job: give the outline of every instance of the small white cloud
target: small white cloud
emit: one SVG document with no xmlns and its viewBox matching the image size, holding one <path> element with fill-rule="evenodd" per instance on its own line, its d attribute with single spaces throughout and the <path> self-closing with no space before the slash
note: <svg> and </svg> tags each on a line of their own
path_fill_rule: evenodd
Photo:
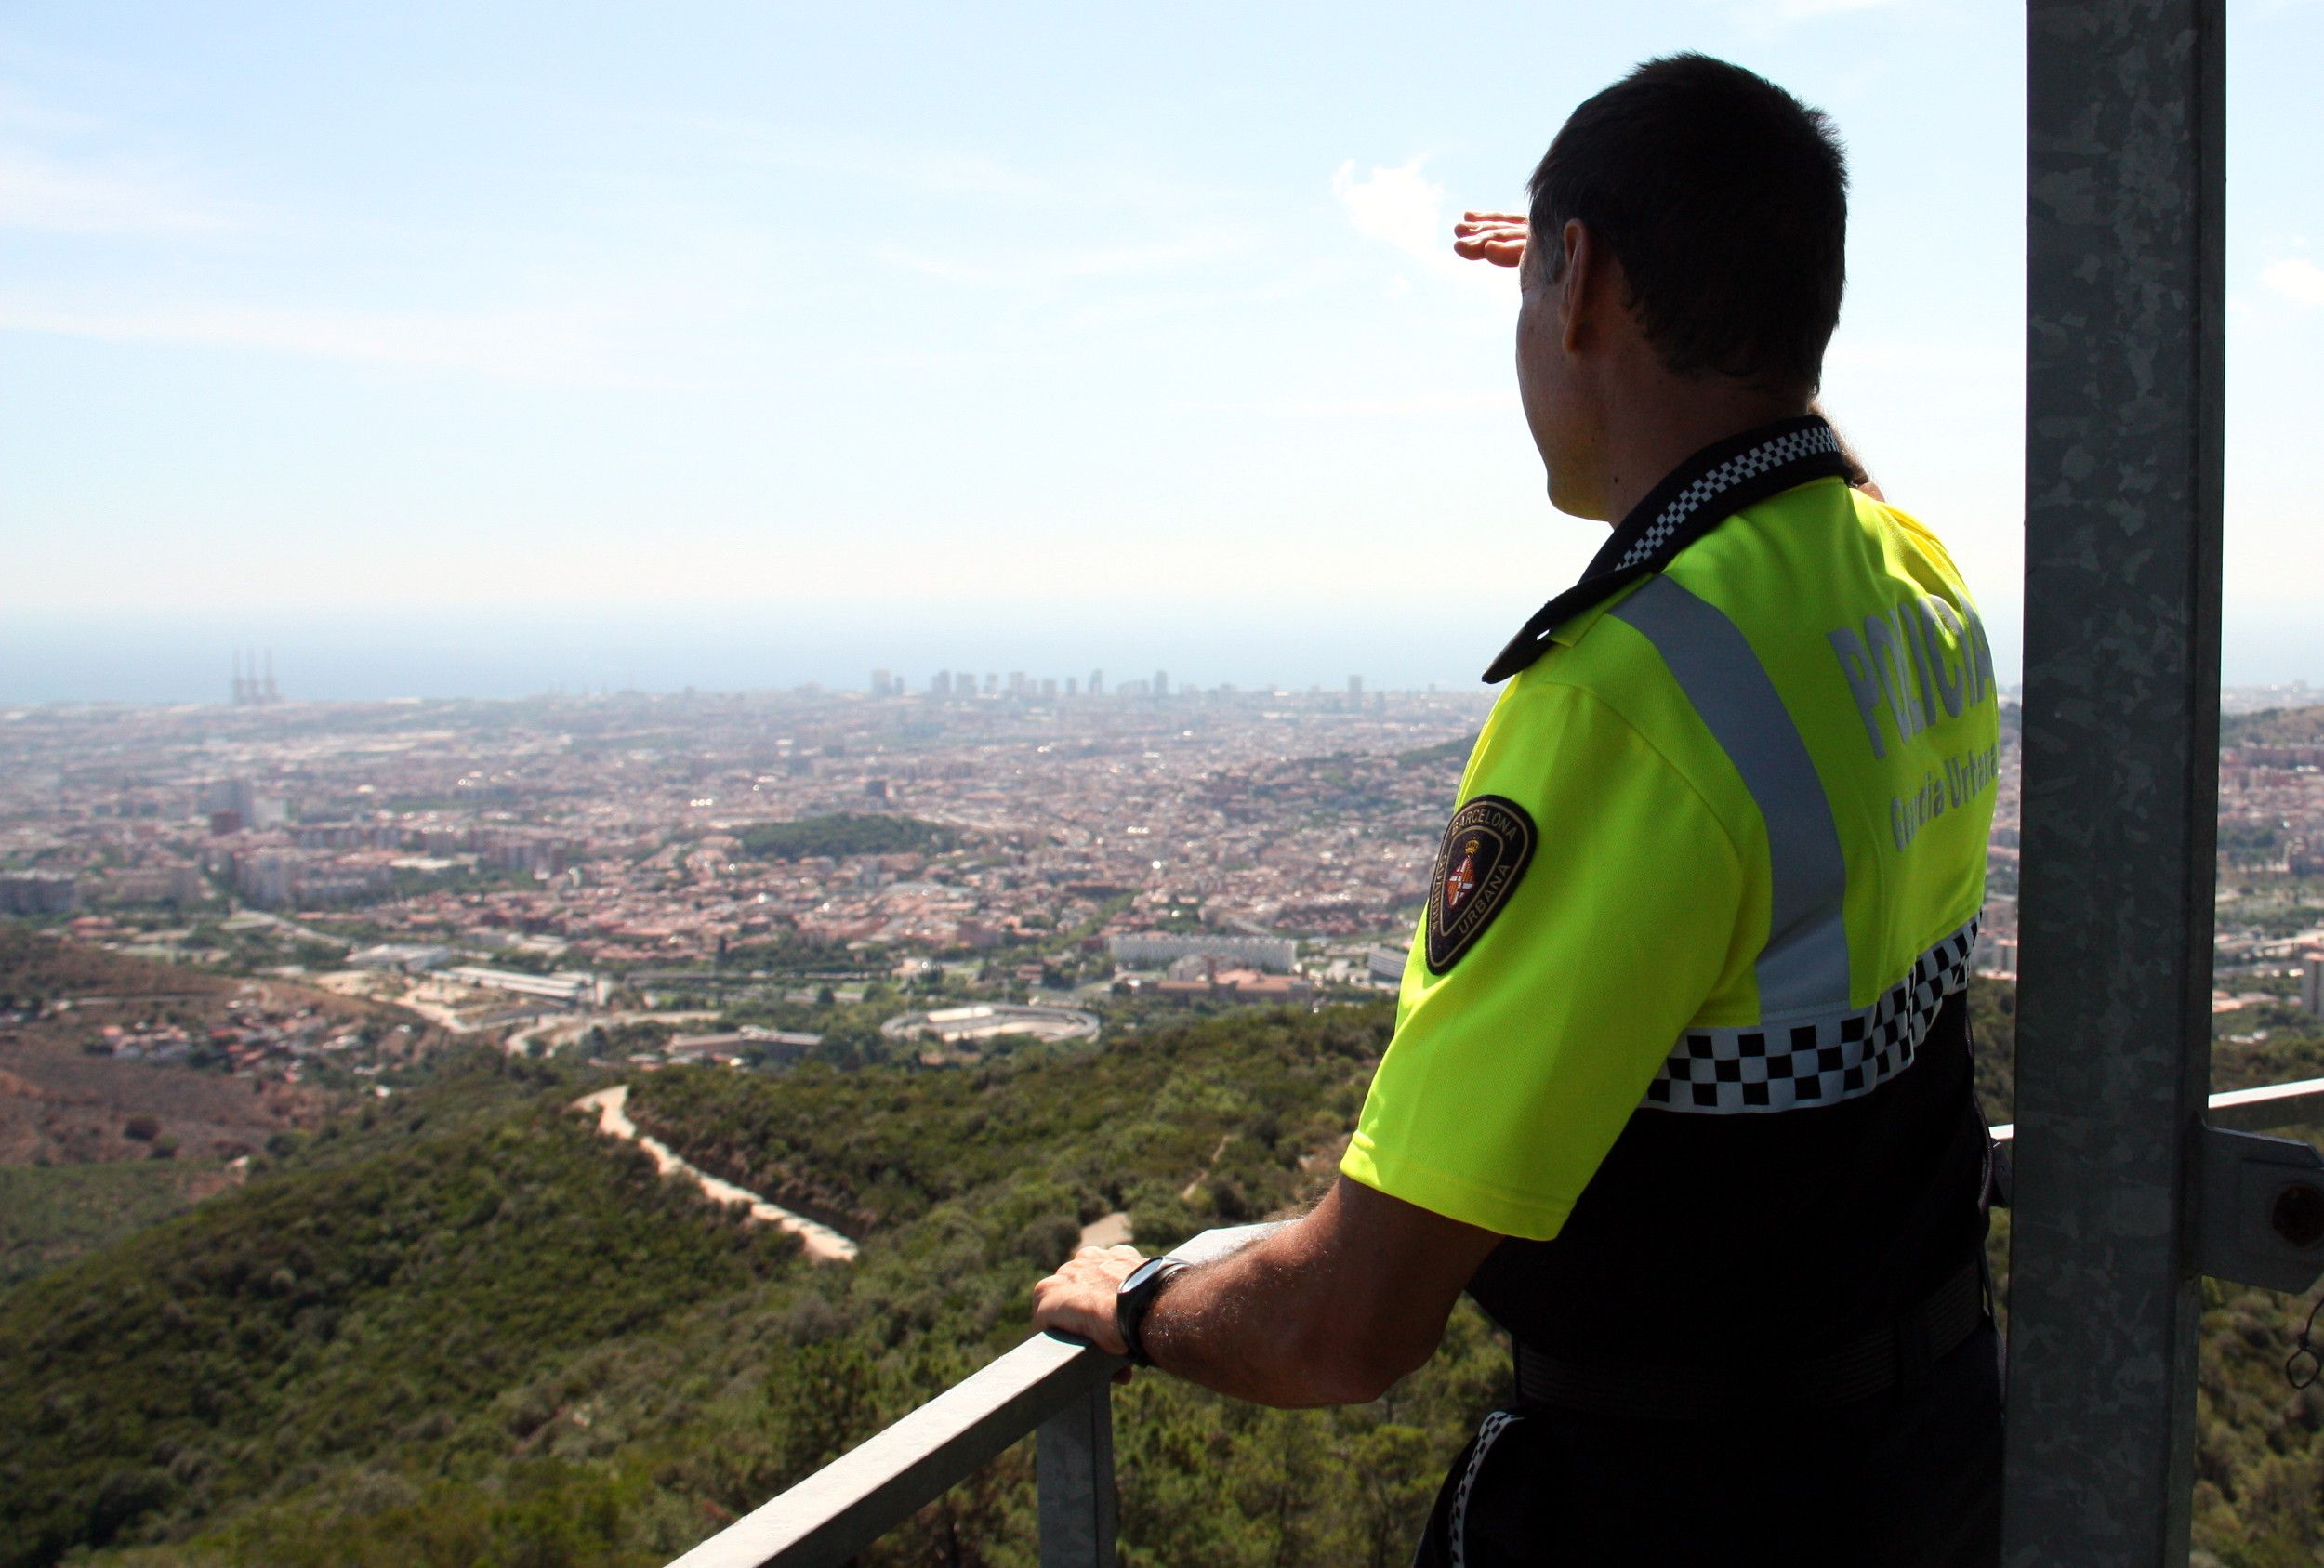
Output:
<svg viewBox="0 0 2324 1568">
<path fill-rule="evenodd" d="M 512 381 L 593 385 L 601 380 L 588 363 L 588 345 L 570 323 L 514 314 L 462 316 L 373 313 L 202 303 L 154 309 L 78 308 L 0 297 L 0 330 L 117 342 L 141 342 L 253 349 L 416 368 L 465 371 Z"/>
<path fill-rule="evenodd" d="M 98 129 L 101 123 L 90 115 L 63 110 L 37 100 L 15 88 L 0 86 L 0 128 L 46 135 L 79 134 Z"/>
<path fill-rule="evenodd" d="M 2261 281 L 2266 287 L 2304 307 L 2324 307 L 2324 268 L 2304 257 L 2295 257 L 2275 261 L 2262 270 Z"/>
<path fill-rule="evenodd" d="M 1445 252 L 1449 244 L 1449 228 L 1440 220 L 1444 189 L 1421 174 L 1423 156 L 1418 156 L 1393 168 L 1375 166 L 1367 178 L 1357 179 L 1353 159 L 1344 162 L 1332 177 L 1331 191 L 1358 231 L 1424 260 Z"/>
<path fill-rule="evenodd" d="M 226 215 L 214 205 L 189 195 L 152 169 L 120 165 L 81 165 L 55 159 L 26 149 L 0 147 L 0 227 L 66 232 L 182 232 L 227 228 Z"/>
<path fill-rule="evenodd" d="M 1465 261 L 1453 253 L 1451 222 L 1444 188 L 1422 174 L 1423 154 L 1394 167 L 1374 166 L 1367 177 L 1358 178 L 1354 160 L 1346 160 L 1331 177 L 1330 190 L 1358 233 L 1391 246 L 1421 266 L 1431 275 L 1498 293 L 1505 292 L 1511 270 L 1485 263 Z M 1400 272 L 1389 291 L 1397 294 L 1411 286 L 1411 278 Z"/>
</svg>

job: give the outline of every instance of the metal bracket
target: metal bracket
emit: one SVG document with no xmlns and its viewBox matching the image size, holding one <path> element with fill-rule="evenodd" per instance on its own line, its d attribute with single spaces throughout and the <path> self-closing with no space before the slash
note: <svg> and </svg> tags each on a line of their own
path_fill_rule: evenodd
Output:
<svg viewBox="0 0 2324 1568">
<path fill-rule="evenodd" d="M 2196 1250 L 2199 1272 L 2216 1278 L 2292 1293 L 2305 1292 L 2324 1272 L 2324 1153 L 2303 1141 L 2205 1125 L 2202 1129 L 2200 1217 Z"/>
</svg>

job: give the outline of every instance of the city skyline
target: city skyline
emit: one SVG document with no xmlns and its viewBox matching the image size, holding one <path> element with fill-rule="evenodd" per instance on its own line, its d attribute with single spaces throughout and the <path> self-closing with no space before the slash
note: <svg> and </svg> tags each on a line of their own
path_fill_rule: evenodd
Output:
<svg viewBox="0 0 2324 1568">
<path fill-rule="evenodd" d="M 1064 684 L 1109 667 L 1124 673 L 1172 667 L 1191 689 L 1338 691 L 1355 674 L 1369 691 L 1484 692 L 1478 671 L 1501 637 L 1485 625 L 1429 642 L 1384 633 L 1384 611 L 1344 623 L 1208 623 L 1190 631 L 1078 615 L 997 626 L 904 618 L 891 627 L 854 623 L 844 613 L 807 623 L 704 615 L 512 614 L 482 624 L 413 613 L 369 627 L 269 620 L 284 636 L 260 643 L 247 625 L 155 621 L 63 637 L 38 624 L 0 624 L 0 708 L 83 702 L 150 704 L 452 700 L 507 701 L 565 693 L 857 690 L 872 669 L 886 669 L 916 693 L 939 671 L 991 675 L 1005 682 L 1012 670 Z M 2222 658 L 2223 691 L 2324 687 L 2324 653 L 2309 615 L 2300 611 L 2229 631 Z M 2014 690 L 2022 680 L 2019 617 L 1994 610 L 1986 604 L 2000 683 Z"/>
</svg>

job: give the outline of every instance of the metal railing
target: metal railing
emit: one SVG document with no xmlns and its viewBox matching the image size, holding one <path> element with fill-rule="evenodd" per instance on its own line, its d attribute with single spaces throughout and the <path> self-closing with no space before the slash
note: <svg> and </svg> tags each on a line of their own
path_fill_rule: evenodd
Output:
<svg viewBox="0 0 2324 1568">
<path fill-rule="evenodd" d="M 2309 1120 L 2324 1121 L 2324 1077 L 2213 1094 L 2208 1100 L 2206 1119 L 2212 1127 L 2237 1130 L 2262 1131 L 2297 1125 Z M 2001 1124 L 1989 1129 L 1996 1143 L 2014 1143 L 2014 1124 Z"/>
<path fill-rule="evenodd" d="M 1030 1338 L 677 1560 L 670 1568 L 834 1568 L 1027 1435 L 1034 1435 L 1041 1568 L 1114 1568 L 1116 1522 L 1110 1400 L 1111 1379 L 1127 1363 L 1078 1340 L 1046 1333 Z M 1194 1263 L 1219 1258 L 1277 1228 L 1274 1223 L 1209 1230 L 1174 1249 L 1170 1255 Z"/>
<path fill-rule="evenodd" d="M 1041 1568 L 1114 1568 L 1116 1527 L 1110 1400 L 1111 1378 L 1126 1363 L 1081 1342 L 1046 1334 L 1034 1337 L 680 1558 L 670 1568 L 834 1568 L 1027 1435 L 1034 1435 Z M 2324 1120 L 2324 1078 L 2216 1094 L 2209 1099 L 2209 1122 L 2213 1127 L 2259 1130 Z M 1224 1255 L 1276 1227 L 1255 1225 L 1204 1232 L 1171 1254 L 1195 1262 Z M 2014 1143 L 2014 1127 L 2003 1124 L 1991 1131 L 2004 1148 Z"/>
<path fill-rule="evenodd" d="M 1019 1346 L 679 1559 L 677 1568 L 797 1568 L 840 1563 L 1029 1433 L 1036 1433 L 1041 1564 L 1112 1564 L 1115 1523 L 1109 1388 L 1123 1361 L 1087 1345 L 1044 1333 Z"/>
</svg>

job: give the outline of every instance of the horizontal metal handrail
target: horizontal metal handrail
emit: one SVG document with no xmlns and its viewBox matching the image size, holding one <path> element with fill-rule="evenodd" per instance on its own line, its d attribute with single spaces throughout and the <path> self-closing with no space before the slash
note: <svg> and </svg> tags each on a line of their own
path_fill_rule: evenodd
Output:
<svg viewBox="0 0 2324 1568">
<path fill-rule="evenodd" d="M 2308 1120 L 2324 1120 L 2324 1077 L 2212 1094 L 2207 1102 L 2209 1123 L 2214 1127 L 2244 1131 L 2263 1131 L 2294 1125 Z M 2000 1144 L 2014 1141 L 2014 1124 L 2003 1124 L 1989 1128 L 1993 1140 Z"/>
<path fill-rule="evenodd" d="M 1087 1344 L 1050 1334 L 1027 1340 L 678 1559 L 671 1568 L 825 1568 L 845 1561 L 1095 1388 L 1101 1390 L 1124 1362 Z"/>
<path fill-rule="evenodd" d="M 1109 1383 L 1125 1363 L 1083 1342 L 1052 1334 L 1032 1337 L 677 1560 L 670 1568 L 834 1568 L 1014 1443 L 1039 1430 L 1037 1458 L 1043 1568 L 1110 1568 L 1114 1561 Z M 2216 1127 L 2254 1132 L 2324 1118 L 2324 1078 L 2219 1093 L 2208 1100 L 2209 1120 Z M 1276 1227 L 1269 1224 L 1206 1231 L 1170 1254 L 1193 1262 L 1223 1256 Z M 2014 1143 L 2014 1123 L 1989 1129 L 1998 1144 Z"/>
<path fill-rule="evenodd" d="M 1045 1333 L 1025 1341 L 678 1559 L 670 1568 L 834 1568 L 1028 1434 L 1041 1432 L 1037 1465 L 1044 1564 L 1112 1564 L 1113 1483 L 1107 1396 L 1111 1379 L 1126 1362 L 1075 1338 Z M 1193 1263 L 1225 1255 L 1278 1227 L 1261 1224 L 1205 1231 L 1169 1254 Z"/>
</svg>

